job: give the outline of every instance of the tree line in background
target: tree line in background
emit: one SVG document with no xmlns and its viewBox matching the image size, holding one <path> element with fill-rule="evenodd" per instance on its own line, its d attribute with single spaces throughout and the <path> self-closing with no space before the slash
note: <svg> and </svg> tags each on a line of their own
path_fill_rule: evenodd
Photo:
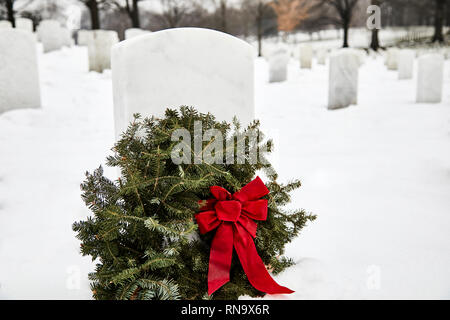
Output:
<svg viewBox="0 0 450 320">
<path fill-rule="evenodd" d="M 234 35 L 247 37 L 254 36 L 258 41 L 260 55 L 263 37 L 273 35 L 287 36 L 295 31 L 312 32 L 327 29 L 343 29 L 343 46 L 348 47 L 348 30 L 352 27 L 364 27 L 368 16 L 366 11 L 369 5 L 378 5 L 381 9 L 381 27 L 400 26 L 434 25 L 435 31 L 432 42 L 444 42 L 443 26 L 450 26 L 450 0 L 232 0 L 73 0 L 84 7 L 81 27 L 85 29 L 113 29 L 122 34 L 125 29 L 132 27 L 156 31 L 168 28 L 183 27 L 201 27 L 214 29 Z M 14 26 L 16 16 L 31 18 L 36 25 L 41 20 L 63 9 L 61 1 L 46 0 L 41 7 L 29 6 L 37 0 L 0 0 L 0 18 L 10 20 Z M 371 48 L 377 50 L 380 46 L 378 39 L 378 30 L 374 29 L 372 35 Z"/>
</svg>

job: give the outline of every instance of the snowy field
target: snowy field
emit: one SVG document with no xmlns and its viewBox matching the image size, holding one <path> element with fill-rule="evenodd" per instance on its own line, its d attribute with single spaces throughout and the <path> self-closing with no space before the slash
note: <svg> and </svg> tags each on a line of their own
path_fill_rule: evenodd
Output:
<svg viewBox="0 0 450 320">
<path fill-rule="evenodd" d="M 304 185 L 294 196 L 293 206 L 303 208 L 318 215 L 318 219 L 303 230 L 303 234 L 287 247 L 287 254 L 299 263 L 276 278 L 296 292 L 289 296 L 267 296 L 281 299 L 354 298 L 358 299 L 373 298 L 450 298 L 450 61 L 446 60 L 444 102 L 435 105 L 415 103 L 415 80 L 397 80 L 397 72 L 386 70 L 382 58 L 368 58 L 360 70 L 359 105 L 336 111 L 327 111 L 328 67 L 314 64 L 312 70 L 301 70 L 296 60 L 290 60 L 288 82 L 268 84 L 267 63 L 262 59 L 256 59 L 256 93 L 257 115 L 266 131 L 275 138 L 277 153 L 273 156 L 281 181 L 299 177 Z M 79 185 L 86 170 L 91 171 L 104 162 L 114 141 L 111 74 L 88 73 L 86 48 L 76 47 L 39 56 L 43 109 L 10 111 L 0 115 L 0 299 L 91 299 L 87 273 L 93 269 L 90 259 L 79 255 L 79 243 L 71 229 L 72 223 L 91 214 L 81 201 Z"/>
</svg>

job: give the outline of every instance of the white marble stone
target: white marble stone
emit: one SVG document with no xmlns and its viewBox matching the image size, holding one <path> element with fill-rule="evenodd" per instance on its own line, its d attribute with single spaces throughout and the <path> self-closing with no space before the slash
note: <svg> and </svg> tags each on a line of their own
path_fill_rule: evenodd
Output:
<svg viewBox="0 0 450 320">
<path fill-rule="evenodd" d="M 77 33 L 77 45 L 80 46 L 87 46 L 88 44 L 90 30 L 78 30 Z"/>
<path fill-rule="evenodd" d="M 398 54 L 399 50 L 396 48 L 391 48 L 387 50 L 386 63 L 386 65 L 389 70 L 397 70 L 398 68 Z"/>
<path fill-rule="evenodd" d="M 10 110 L 24 108 L 39 108 L 41 104 L 40 101 L 40 92 L 38 71 L 36 41 L 32 34 L 21 30 L 11 29 L 2 29 L 0 32 L 0 113 Z"/>
<path fill-rule="evenodd" d="M 347 107 L 353 104 L 357 104 L 358 90 L 358 73 L 360 65 L 360 61 L 358 55 L 350 49 L 341 49 L 330 56 L 329 82 L 328 109 L 335 109 Z"/>
<path fill-rule="evenodd" d="M 33 22 L 31 19 L 25 18 L 17 18 L 15 22 L 16 26 L 16 29 L 18 29 L 32 33 L 33 33 Z"/>
<path fill-rule="evenodd" d="M 6 20 L 0 20 L 0 29 L 7 29 L 12 28 L 12 23 L 10 21 Z"/>
<path fill-rule="evenodd" d="M 66 28 L 61 28 L 60 31 L 61 38 L 61 42 L 62 46 L 71 47 L 73 43 L 72 36 L 72 31 Z"/>
<path fill-rule="evenodd" d="M 144 116 L 163 116 L 166 108 L 177 108 L 182 105 L 191 106 L 204 113 L 211 112 L 219 120 L 232 121 L 233 116 L 237 116 L 242 125 L 246 125 L 254 119 L 255 112 L 254 103 L 254 49 L 244 41 L 224 33 L 208 29 L 196 28 L 176 28 L 156 32 L 125 41 L 115 45 L 112 51 L 112 70 L 116 137 L 120 135 L 132 119 L 134 113 L 140 113 Z"/>
<path fill-rule="evenodd" d="M 38 27 L 38 38 L 43 45 L 43 49 L 45 53 L 50 51 L 59 50 L 62 46 L 61 26 L 59 22 L 55 20 L 42 20 Z"/>
<path fill-rule="evenodd" d="M 300 47 L 300 67 L 303 68 L 311 68 L 312 66 L 312 61 L 313 53 L 312 46 L 309 44 L 301 44 Z"/>
<path fill-rule="evenodd" d="M 317 50 L 317 55 L 316 53 L 317 59 L 317 63 L 321 65 L 325 65 L 326 63 L 327 54 L 327 50 L 323 48 L 321 48 Z"/>
<path fill-rule="evenodd" d="M 130 28 L 125 30 L 125 38 L 126 40 L 129 39 L 139 36 L 144 35 L 150 33 L 150 31 L 141 29 L 139 28 Z"/>
<path fill-rule="evenodd" d="M 89 69 L 91 71 L 102 72 L 106 69 L 111 69 L 111 49 L 113 45 L 119 42 L 118 35 L 116 31 L 104 30 L 96 30 L 92 31 L 89 31 L 87 38 L 88 38 L 88 47 Z"/>
<path fill-rule="evenodd" d="M 269 68 L 269 82 L 281 82 L 287 80 L 287 73 L 289 58 L 290 58 L 289 51 L 284 48 L 280 48 L 280 49 L 273 51 L 268 60 Z"/>
<path fill-rule="evenodd" d="M 444 66 L 444 59 L 443 55 L 435 53 L 436 54 L 429 54 L 422 56 L 418 59 L 418 71 L 417 94 L 417 103 L 438 103 L 442 101 L 443 84 Z"/>
<path fill-rule="evenodd" d="M 398 77 L 400 80 L 407 79 L 412 79 L 413 77 L 413 73 L 415 56 L 416 54 L 414 50 L 407 49 L 403 49 L 398 52 Z"/>
</svg>

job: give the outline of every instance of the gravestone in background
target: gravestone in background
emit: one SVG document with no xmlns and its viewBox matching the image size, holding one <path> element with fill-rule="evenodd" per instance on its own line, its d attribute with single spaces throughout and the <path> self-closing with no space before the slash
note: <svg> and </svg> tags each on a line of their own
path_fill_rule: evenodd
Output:
<svg viewBox="0 0 450 320">
<path fill-rule="evenodd" d="M 444 67 L 444 57 L 440 54 L 435 53 L 421 56 L 418 60 L 418 71 L 417 94 L 417 99 L 416 97 L 418 103 L 440 103 L 442 100 L 443 85 Z"/>
<path fill-rule="evenodd" d="M 25 18 L 17 18 L 15 22 L 16 26 L 16 29 L 18 29 L 29 32 L 33 33 L 33 22 L 31 19 Z"/>
<path fill-rule="evenodd" d="M 284 48 L 278 48 L 280 49 L 273 51 L 268 60 L 269 66 L 269 82 L 281 82 L 287 80 L 287 71 L 289 59 L 289 51 Z"/>
<path fill-rule="evenodd" d="M 6 20 L 0 20 L 0 29 L 7 29 L 12 28 L 12 23 L 10 21 Z"/>
<path fill-rule="evenodd" d="M 399 50 L 396 48 L 391 48 L 387 50 L 386 61 L 386 65 L 389 70 L 397 70 L 398 68 L 398 54 Z"/>
<path fill-rule="evenodd" d="M 39 108 L 41 104 L 40 101 L 40 93 L 37 58 L 36 42 L 32 34 L 21 30 L 11 29 L 1 29 L 0 35 L 0 113 L 10 110 L 25 108 Z"/>
<path fill-rule="evenodd" d="M 328 109 L 335 109 L 347 107 L 353 104 L 357 104 L 358 90 L 358 73 L 360 65 L 360 57 L 351 49 L 342 49 L 330 55 L 329 86 Z"/>
<path fill-rule="evenodd" d="M 142 35 L 150 33 L 150 31 L 141 29 L 139 28 L 130 28 L 125 30 L 125 38 L 126 40 L 129 39 Z"/>
<path fill-rule="evenodd" d="M 59 22 L 55 20 L 44 20 L 39 24 L 37 34 L 38 32 L 38 37 L 39 41 L 43 44 L 44 53 L 51 52 L 49 51 L 59 50 L 62 46 L 61 27 Z"/>
<path fill-rule="evenodd" d="M 412 79 L 413 77 L 413 73 L 415 56 L 416 54 L 414 50 L 407 49 L 403 49 L 398 52 L 398 77 L 400 80 L 407 79 Z"/>
<path fill-rule="evenodd" d="M 60 30 L 61 40 L 61 44 L 62 46 L 71 47 L 72 45 L 72 31 L 66 28 L 61 28 Z"/>
<path fill-rule="evenodd" d="M 80 46 L 87 46 L 88 44 L 90 30 L 78 30 L 77 33 L 77 45 Z"/>
<path fill-rule="evenodd" d="M 122 42 L 114 46 L 112 52 L 112 71 L 116 138 L 122 133 L 132 119 L 134 113 L 139 113 L 143 116 L 163 116 L 166 108 L 177 108 L 182 105 L 191 106 L 204 113 L 211 112 L 220 120 L 232 121 L 233 116 L 237 116 L 243 126 L 249 124 L 255 117 L 254 98 L 254 50 L 248 43 L 227 34 L 209 29 L 195 28 L 175 28 L 156 32 L 127 41 Z"/>
<path fill-rule="evenodd" d="M 327 50 L 323 48 L 321 48 L 317 50 L 317 63 L 321 65 L 325 65 L 326 64 Z"/>
<path fill-rule="evenodd" d="M 103 72 L 103 70 L 111 68 L 111 49 L 113 45 L 119 42 L 118 35 L 116 31 L 104 30 L 95 30 L 93 31 L 89 31 L 87 35 L 88 49 L 89 67 L 89 71 Z"/>
<path fill-rule="evenodd" d="M 301 44 L 300 47 L 300 67 L 303 68 L 311 68 L 312 66 L 312 59 L 313 53 L 312 46 L 309 44 Z"/>
</svg>

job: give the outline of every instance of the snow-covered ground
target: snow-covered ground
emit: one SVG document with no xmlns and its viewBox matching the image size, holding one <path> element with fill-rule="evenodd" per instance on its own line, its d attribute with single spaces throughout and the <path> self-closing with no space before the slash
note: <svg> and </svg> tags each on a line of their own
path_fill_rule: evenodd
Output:
<svg viewBox="0 0 450 320">
<path fill-rule="evenodd" d="M 415 104 L 415 80 L 398 81 L 396 72 L 385 70 L 382 57 L 367 59 L 360 71 L 359 105 L 336 111 L 327 111 L 328 67 L 314 64 L 312 71 L 300 69 L 297 61 L 290 61 L 288 82 L 268 84 L 267 63 L 262 59 L 256 59 L 256 92 L 257 114 L 263 126 L 276 140 L 277 153 L 273 157 L 282 182 L 295 177 L 302 180 L 303 186 L 293 197 L 293 206 L 301 207 L 318 215 L 318 219 L 307 227 L 299 238 L 287 246 L 287 253 L 299 263 L 276 278 L 278 282 L 296 291 L 293 295 L 274 297 L 283 299 L 354 298 L 450 298 L 450 62 L 446 60 L 444 100 L 441 104 Z M 79 186 L 86 170 L 92 170 L 104 162 L 114 141 L 111 76 L 109 72 L 103 74 L 87 73 L 87 48 L 75 47 L 39 56 L 43 102 L 43 109 L 11 111 L 0 115 L 0 298 L 87 299 L 91 297 L 87 273 L 93 269 L 90 259 L 79 255 L 79 243 L 71 229 L 71 223 L 84 218 L 90 213 L 81 200 Z"/>
</svg>

